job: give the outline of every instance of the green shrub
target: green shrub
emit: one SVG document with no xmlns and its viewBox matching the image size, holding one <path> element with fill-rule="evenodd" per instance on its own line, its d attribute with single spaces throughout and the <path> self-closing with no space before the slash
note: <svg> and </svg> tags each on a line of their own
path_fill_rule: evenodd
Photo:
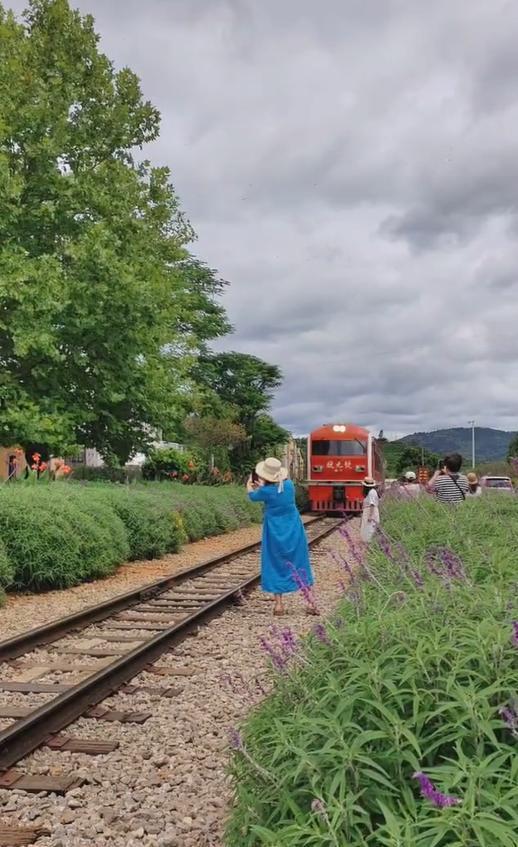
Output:
<svg viewBox="0 0 518 847">
<path fill-rule="evenodd" d="M 0 566 L 0 588 L 10 586 L 23 590 L 38 590 L 71 586 L 82 581 L 105 576 L 113 572 L 119 564 L 130 559 L 149 559 L 178 551 L 182 543 L 223 532 L 260 520 L 261 511 L 256 505 L 249 503 L 243 490 L 229 486 L 218 488 L 189 487 L 168 483 L 153 483 L 131 486 L 108 485 L 104 483 L 89 482 L 75 485 L 60 483 L 8 486 L 0 490 Z"/>
<path fill-rule="evenodd" d="M 296 499 L 296 504 L 299 512 L 304 513 L 310 511 L 310 502 L 308 488 L 305 486 L 296 483 L 295 489 Z"/>
<path fill-rule="evenodd" d="M 125 526 L 128 536 L 131 560 L 159 558 L 169 552 L 177 552 L 182 540 L 178 522 L 175 518 L 172 510 L 164 501 L 149 495 L 147 491 L 138 489 L 125 490 L 110 487 L 103 490 L 98 489 L 96 493 L 98 498 L 109 505 L 116 513 Z"/>
<path fill-rule="evenodd" d="M 34 487 L 16 487 L 0 493 L 0 532 L 13 572 L 11 584 L 14 588 L 36 590 L 71 586 L 85 580 L 109 575 L 123 560 L 122 551 L 110 530 L 93 516 L 80 509 L 75 498 L 69 496 L 68 487 L 56 484 L 52 486 Z"/>
<path fill-rule="evenodd" d="M 99 489 L 82 488 L 74 486 L 67 486 L 66 493 L 67 498 L 72 500 L 80 512 L 88 515 L 109 535 L 118 560 L 123 562 L 130 558 L 131 552 L 130 543 L 126 526 L 114 507 L 108 503 L 106 498 L 99 494 Z"/>
<path fill-rule="evenodd" d="M 105 482 L 125 484 L 139 481 L 142 477 L 142 472 L 140 468 L 134 467 L 122 467 L 122 468 L 103 466 L 99 467 L 92 467 L 84 465 L 76 465 L 73 470 L 73 475 L 70 479 L 74 481 Z"/>
<path fill-rule="evenodd" d="M 14 574 L 14 568 L 9 559 L 4 544 L 0 539 L 0 603 L 1 601 L 1 596 L 3 592 L 3 588 L 8 587 L 12 582 Z"/>
<path fill-rule="evenodd" d="M 518 799 L 516 741 L 518 734 L 518 640 L 511 624 L 518 617 L 515 554 L 518 537 L 518 503 L 511 498 L 494 497 L 449 509 L 428 499 L 408 504 L 386 503 L 381 513 L 386 536 L 373 547 L 337 617 L 319 630 L 299 650 L 287 673 L 280 676 L 274 695 L 255 712 L 245 726 L 243 746 L 234 757 L 236 805 L 228 830 L 228 847 L 332 845 L 336 847 L 515 847 L 518 828 Z M 423 773 L 456 804 L 442 809 L 440 795 L 421 796 L 416 774 Z M 351 548 L 343 546 L 347 563 L 355 558 Z"/>
<path fill-rule="evenodd" d="M 172 479 L 188 481 L 194 475 L 195 465 L 194 457 L 189 453 L 177 450 L 173 448 L 157 448 L 150 451 L 142 470 L 144 479 L 151 480 L 155 480 Z"/>
</svg>

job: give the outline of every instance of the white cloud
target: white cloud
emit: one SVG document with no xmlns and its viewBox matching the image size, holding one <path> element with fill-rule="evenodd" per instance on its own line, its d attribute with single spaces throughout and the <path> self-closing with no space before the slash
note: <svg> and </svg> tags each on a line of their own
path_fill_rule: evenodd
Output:
<svg viewBox="0 0 518 847">
<path fill-rule="evenodd" d="M 224 344 L 280 364 L 287 378 L 274 403 L 278 421 L 301 433 L 326 420 L 343 418 L 399 433 L 476 420 L 480 424 L 516 428 L 517 309 L 518 158 L 516 154 L 518 5 L 498 0 L 439 0 L 434 4 L 389 0 L 383 4 L 358 0 L 282 0 L 151 0 L 147 2 L 79 0 L 80 9 L 94 13 L 105 52 L 119 64 L 128 64 L 141 76 L 145 94 L 163 111 L 162 137 L 148 152 L 154 162 L 170 164 L 178 192 L 200 238 L 195 249 L 232 284 L 225 300 L 237 334 Z M 18 12 L 25 2 L 11 3 Z"/>
</svg>

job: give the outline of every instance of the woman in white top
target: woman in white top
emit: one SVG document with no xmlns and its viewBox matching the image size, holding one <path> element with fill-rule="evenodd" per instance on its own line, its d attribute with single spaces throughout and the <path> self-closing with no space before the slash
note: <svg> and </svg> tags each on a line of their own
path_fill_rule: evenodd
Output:
<svg viewBox="0 0 518 847">
<path fill-rule="evenodd" d="M 380 522 L 379 509 L 379 497 L 376 488 L 376 483 L 374 479 L 366 477 L 363 482 L 363 489 L 364 495 L 362 515 L 361 521 L 360 536 L 363 542 L 369 543 L 372 539 Z"/>
</svg>

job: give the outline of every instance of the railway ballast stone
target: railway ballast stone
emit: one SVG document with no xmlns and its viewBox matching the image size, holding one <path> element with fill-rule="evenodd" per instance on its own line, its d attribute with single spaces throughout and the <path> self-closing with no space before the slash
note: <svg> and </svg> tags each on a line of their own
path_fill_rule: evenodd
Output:
<svg viewBox="0 0 518 847">
<path fill-rule="evenodd" d="M 52 835 L 38 839 L 38 847 L 179 847 L 224 847 L 223 831 L 233 792 L 228 775 L 228 728 L 238 725 L 262 697 L 255 686 L 258 676 L 266 690 L 270 688 L 268 664 L 259 642 L 275 622 L 271 615 L 271 605 L 259 591 L 252 592 L 243 607 L 230 607 L 194 637 L 179 645 L 157 663 L 165 666 L 189 664 L 193 674 L 182 678 L 183 691 L 173 698 L 159 697 L 143 692 L 132 695 L 117 693 L 103 704 L 111 709 L 151 711 L 153 716 L 143 725 L 96 722 L 82 717 L 66 731 L 72 736 L 119 741 L 120 747 L 109 755 L 92 758 L 81 754 L 40 749 L 23 761 L 23 768 L 30 773 L 70 773 L 87 778 L 84 785 L 62 798 L 55 795 L 36 796 L 0 790 L 0 817 L 10 818 L 10 823 L 37 820 L 50 829 Z M 314 557 L 319 604 L 323 613 L 330 613 L 338 601 L 343 573 L 330 551 L 346 552 L 338 535 L 334 535 L 320 546 Z M 305 614 L 299 597 L 289 597 L 289 614 L 281 623 L 300 633 L 309 631 L 316 621 Z M 140 686 L 157 685 L 157 678 L 143 672 L 134 682 Z"/>
</svg>

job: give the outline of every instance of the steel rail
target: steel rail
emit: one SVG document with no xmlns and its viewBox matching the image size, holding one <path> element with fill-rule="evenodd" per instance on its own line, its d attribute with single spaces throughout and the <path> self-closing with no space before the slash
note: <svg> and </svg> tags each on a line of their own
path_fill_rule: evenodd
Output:
<svg viewBox="0 0 518 847">
<path fill-rule="evenodd" d="M 171 575 L 116 596 L 93 606 L 87 607 L 79 611 L 47 623 L 0 642 L 0 662 L 15 659 L 37 647 L 51 643 L 76 630 L 106 619 L 118 612 L 129 609 L 133 605 L 152 598 L 168 590 L 177 582 L 198 574 L 259 548 L 260 540 L 244 546 L 236 550 L 203 561 L 194 566 L 186 568 Z M 323 518 L 319 516 L 306 521 L 305 526 L 309 526 Z"/>
<path fill-rule="evenodd" d="M 217 615 L 226 603 L 258 582 L 261 573 L 256 573 L 214 600 L 208 602 L 187 617 L 149 639 L 81 682 L 16 722 L 12 726 L 0 733 L 0 772 L 7 770 L 46 741 L 52 735 L 63 729 L 83 714 L 86 710 L 102 701 L 155 661 L 175 644 L 182 640 L 202 622 L 206 622 Z M 337 520 L 308 540 L 311 547 L 333 532 L 342 521 Z M 207 562 L 183 572 L 184 576 L 211 567 Z M 259 545 L 248 545 L 239 553 L 234 553 L 231 558 L 237 558 Z M 228 560 L 228 555 L 212 560 L 212 567 L 216 567 L 219 562 Z"/>
</svg>

